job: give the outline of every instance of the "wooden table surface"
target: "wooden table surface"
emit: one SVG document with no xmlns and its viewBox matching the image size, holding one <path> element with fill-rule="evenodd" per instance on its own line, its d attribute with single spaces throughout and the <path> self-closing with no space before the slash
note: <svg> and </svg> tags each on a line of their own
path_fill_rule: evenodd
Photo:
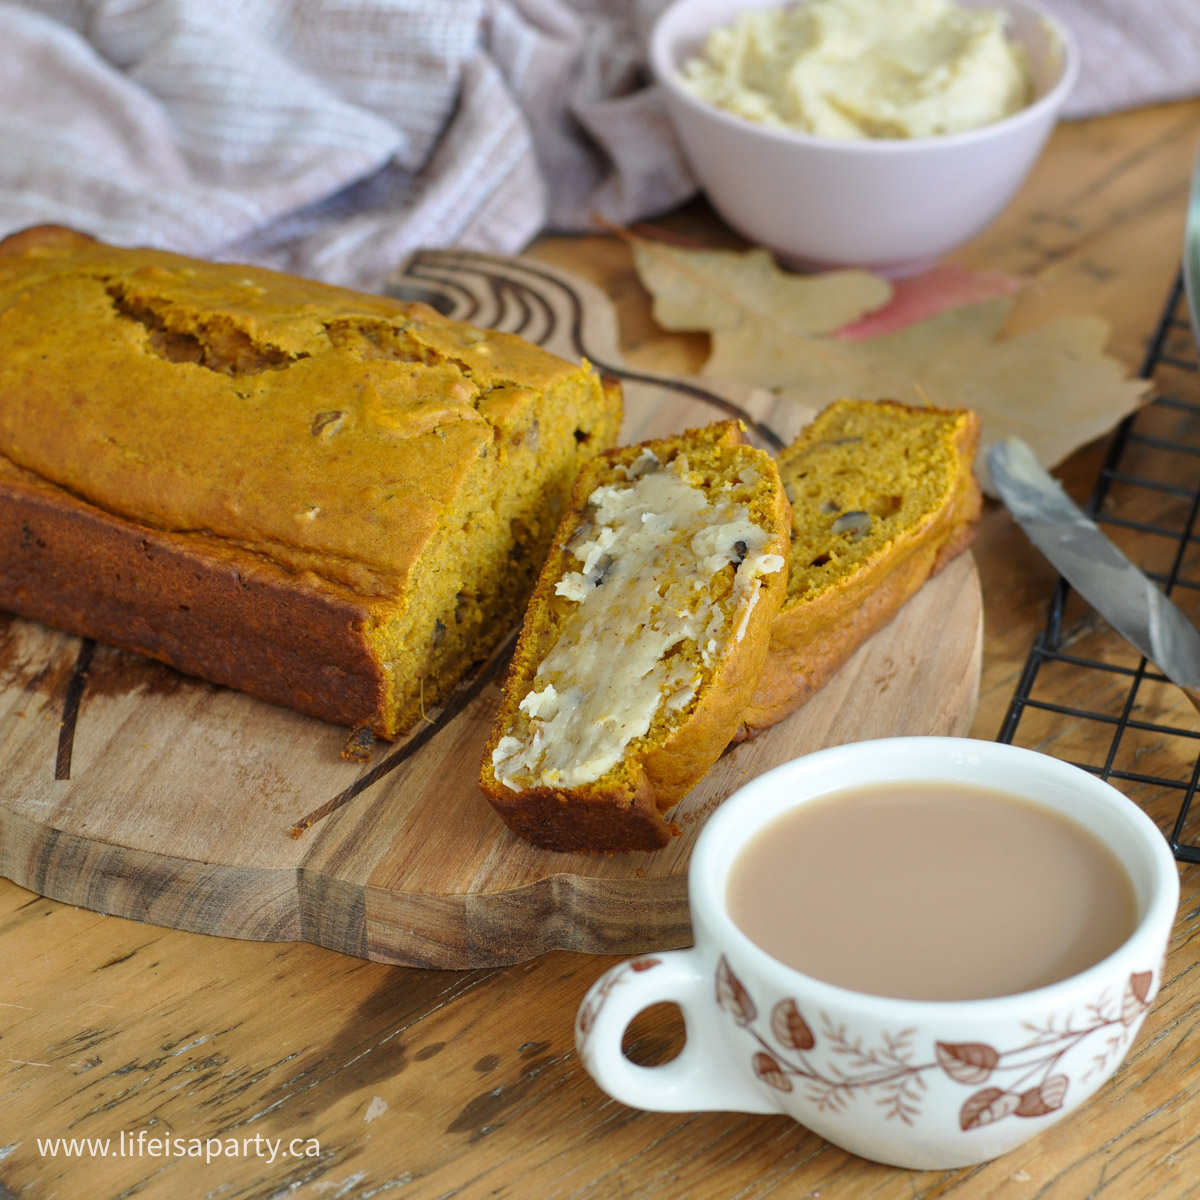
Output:
<svg viewBox="0 0 1200 1200">
<path fill-rule="evenodd" d="M 606 1098 L 580 1067 L 573 1046 L 573 1016 L 589 984 L 615 960 L 559 952 L 499 970 L 425 971 L 369 963 L 304 944 L 258 944 L 169 931 L 55 903 L 0 880 L 0 1200 L 142 1197 L 190 1198 L 549 1197 L 811 1197 L 826 1200 L 980 1198 L 1185 1197 L 1200 1196 L 1200 868 L 1181 868 L 1183 899 L 1162 992 L 1124 1066 L 1091 1102 L 1021 1149 L 984 1166 L 948 1172 L 907 1172 L 871 1164 L 839 1151 L 785 1118 L 719 1113 L 668 1115 L 636 1112 Z M 958 256 L 967 265 L 1035 277 L 1025 308 L 1032 318 L 1062 311 L 1098 311 L 1113 323 L 1112 350 L 1136 370 L 1178 264 L 1188 178 L 1200 134 L 1199 100 L 1063 126 L 1006 215 Z M 973 736 L 995 738 L 1055 580 L 999 506 L 987 505 L 975 551 L 986 595 L 983 679 Z M 625 352 L 634 364 L 678 373 L 696 369 L 705 354 L 702 338 L 668 336 L 657 329 L 625 248 L 616 238 L 545 238 L 530 253 L 599 282 L 618 306 Z M 660 1062 L 682 1036 L 673 1013 L 654 1010 L 640 1017 L 628 1034 L 631 1057 Z M 151 1138 L 238 1140 L 238 1157 L 151 1157 Z M 737 244 L 700 204 L 662 222 L 710 245 Z M 1099 444 L 1076 454 L 1059 472 L 1075 495 L 1087 495 L 1103 450 Z M 110 1139 L 109 1155 L 50 1153 L 47 1141 L 60 1137 Z M 1087 705 L 1076 681 L 1050 679 L 1048 699 Z M 1094 735 L 1072 726 L 1076 745 Z"/>
</svg>

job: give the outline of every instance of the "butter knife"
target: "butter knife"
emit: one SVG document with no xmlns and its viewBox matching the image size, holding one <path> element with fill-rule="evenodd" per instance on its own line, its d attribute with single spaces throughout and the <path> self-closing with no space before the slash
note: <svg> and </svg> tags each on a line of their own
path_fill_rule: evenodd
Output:
<svg viewBox="0 0 1200 1200">
<path fill-rule="evenodd" d="M 1198 154 L 1191 181 L 1185 227 L 1182 267 L 1183 278 L 1193 334 L 1198 347 L 1200 347 L 1200 154 Z"/>
<path fill-rule="evenodd" d="M 991 446 L 986 456 L 994 488 L 1026 535 L 1071 585 L 1113 627 L 1187 694 L 1189 700 L 1200 711 L 1200 634 L 1186 615 L 1135 565 L 1067 495 L 1060 484 L 1042 468 L 1029 446 L 1015 437 Z"/>
</svg>

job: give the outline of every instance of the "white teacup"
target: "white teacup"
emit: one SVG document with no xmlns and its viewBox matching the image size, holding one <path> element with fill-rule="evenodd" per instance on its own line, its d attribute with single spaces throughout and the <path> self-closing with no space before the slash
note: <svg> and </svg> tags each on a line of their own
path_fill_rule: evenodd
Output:
<svg viewBox="0 0 1200 1200">
<path fill-rule="evenodd" d="M 660 1111 L 720 1110 L 787 1114 L 837 1146 L 878 1162 L 914 1169 L 954 1168 L 995 1158 L 1032 1137 L 1091 1096 L 1122 1062 L 1157 992 L 1179 898 L 1178 869 L 1161 832 L 1131 800 L 1084 770 L 1032 751 L 992 742 L 955 738 L 896 738 L 827 749 L 778 767 L 749 783 L 720 807 L 699 836 L 689 867 L 689 899 L 694 937 L 692 949 L 647 954 L 618 965 L 596 981 L 579 1010 L 575 1038 L 583 1065 L 608 1094 L 631 1106 Z M 1135 930 L 1116 950 L 1088 969 L 1046 987 L 989 999 L 954 1001 L 895 999 L 848 990 L 805 975 L 770 956 L 744 935 L 728 914 L 724 895 L 730 868 L 749 840 L 775 818 L 818 797 L 850 788 L 908 780 L 950 782 L 1012 793 L 1074 818 L 1114 852 L 1132 881 L 1138 907 Z M 622 1054 L 622 1035 L 637 1013 L 658 1002 L 677 1002 L 683 1014 L 687 1040 L 679 1056 L 652 1069 L 633 1064 Z"/>
</svg>

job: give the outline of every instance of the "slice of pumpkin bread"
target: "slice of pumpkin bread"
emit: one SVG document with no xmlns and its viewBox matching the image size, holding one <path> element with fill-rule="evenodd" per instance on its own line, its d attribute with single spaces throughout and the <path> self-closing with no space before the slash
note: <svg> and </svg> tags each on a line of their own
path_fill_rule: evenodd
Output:
<svg viewBox="0 0 1200 1200">
<path fill-rule="evenodd" d="M 583 468 L 531 600 L 482 765 L 481 786 L 506 825 L 530 841 L 553 850 L 597 853 L 660 849 L 677 830 L 664 816 L 711 767 L 734 735 L 763 665 L 771 623 L 784 596 L 788 511 L 777 469 L 770 455 L 746 445 L 740 425 L 728 422 L 605 454 Z"/>
<path fill-rule="evenodd" d="M 894 402 L 841 399 L 825 409 L 777 459 L 793 512 L 786 600 L 773 625 L 768 656 L 757 689 L 745 713 L 739 737 L 752 736 L 798 709 L 870 635 L 887 623 L 928 578 L 969 544 L 982 499 L 971 467 L 979 436 L 979 419 L 971 412 L 909 407 Z"/>
</svg>

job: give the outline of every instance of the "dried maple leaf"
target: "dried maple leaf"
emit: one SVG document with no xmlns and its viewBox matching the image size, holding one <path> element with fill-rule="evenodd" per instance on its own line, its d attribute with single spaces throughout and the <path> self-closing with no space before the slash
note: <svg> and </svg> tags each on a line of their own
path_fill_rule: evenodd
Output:
<svg viewBox="0 0 1200 1200">
<path fill-rule="evenodd" d="M 781 271 L 767 251 L 690 250 L 628 235 L 639 277 L 652 294 L 654 319 L 668 330 L 701 330 L 720 334 L 742 359 L 786 360 L 789 344 L 797 337 L 832 333 L 887 305 L 893 293 L 890 283 L 865 271 L 850 270 L 807 276 Z"/>
<path fill-rule="evenodd" d="M 1147 381 L 1129 378 L 1126 366 L 1104 352 L 1110 328 L 1102 318 L 1087 314 L 1065 314 L 1033 329 L 1001 336 L 1013 301 L 1003 298 L 954 308 L 885 336 L 866 340 L 802 339 L 792 347 L 789 378 L 751 379 L 798 402 L 818 408 L 843 395 L 974 410 L 982 420 L 982 448 L 1013 435 L 1031 444 L 1043 466 L 1052 467 L 1080 446 L 1105 433 L 1140 403 L 1148 387 Z M 705 371 L 725 375 L 731 365 L 714 354 Z"/>
<path fill-rule="evenodd" d="M 889 333 L 953 307 L 1014 293 L 1024 286 L 1023 281 L 997 272 L 976 272 L 948 262 L 894 282 L 892 299 L 884 307 L 837 331 L 836 337 L 855 340 L 880 336 Z"/>
<path fill-rule="evenodd" d="M 1064 313 L 1036 328 L 1004 335 L 1014 301 L 1000 276 L 969 278 L 960 270 L 931 274 L 921 285 L 900 285 L 893 305 L 891 285 L 864 272 L 835 272 L 812 276 L 791 276 L 775 267 L 766 251 L 693 251 L 632 238 L 638 274 L 655 297 L 655 317 L 668 329 L 707 329 L 713 346 L 703 374 L 715 379 L 768 388 L 804 410 L 815 411 L 843 396 L 975 410 L 983 421 L 982 448 L 1014 434 L 1032 446 L 1043 465 L 1051 467 L 1088 442 L 1105 433 L 1141 402 L 1150 384 L 1130 377 L 1126 366 L 1104 352 L 1111 328 L 1100 316 Z"/>
</svg>

